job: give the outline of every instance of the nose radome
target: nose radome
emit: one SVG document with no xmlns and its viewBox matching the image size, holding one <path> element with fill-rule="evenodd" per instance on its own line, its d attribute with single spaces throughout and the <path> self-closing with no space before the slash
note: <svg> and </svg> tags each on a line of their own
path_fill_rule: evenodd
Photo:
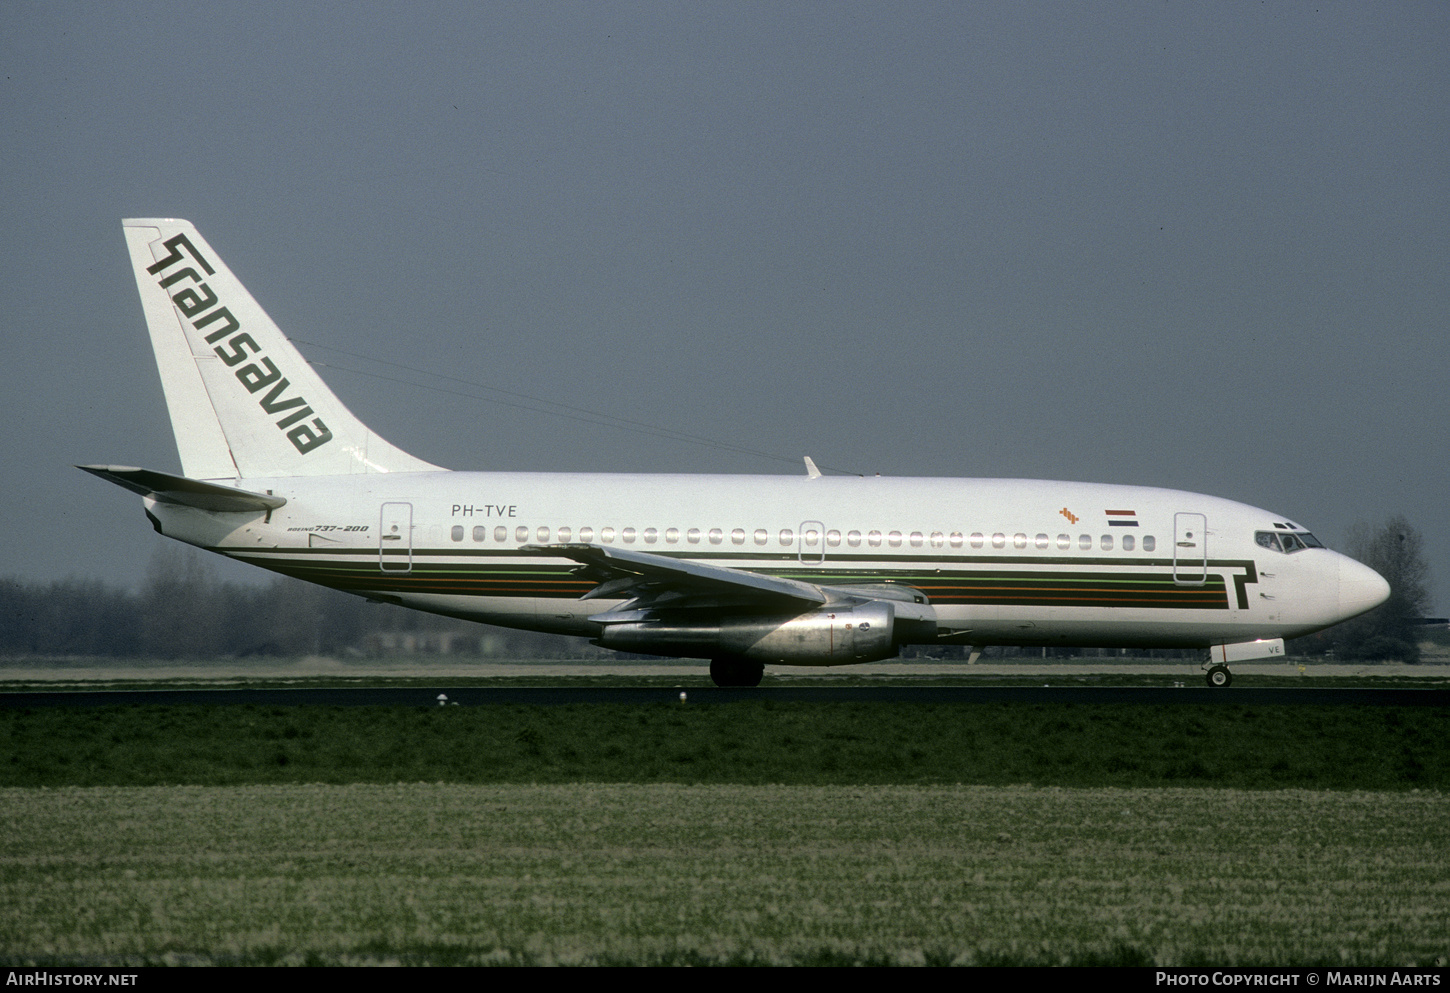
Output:
<svg viewBox="0 0 1450 993">
<path fill-rule="evenodd" d="M 1339 566 L 1339 611 L 1341 620 L 1348 619 L 1370 610 L 1386 601 L 1390 594 L 1390 587 L 1387 581 L 1374 570 L 1348 557 L 1341 556 Z"/>
</svg>

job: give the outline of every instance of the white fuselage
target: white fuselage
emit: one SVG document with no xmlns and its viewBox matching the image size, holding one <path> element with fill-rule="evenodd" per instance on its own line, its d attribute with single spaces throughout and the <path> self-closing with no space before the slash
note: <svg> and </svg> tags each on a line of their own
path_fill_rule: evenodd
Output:
<svg viewBox="0 0 1450 993">
<path fill-rule="evenodd" d="M 130 466 L 94 465 L 83 469 L 141 496 L 158 529 L 169 536 L 308 581 L 436 613 L 548 632 L 588 636 L 619 650 L 709 658 L 718 685 L 758 685 L 764 663 L 832 665 L 890 657 L 903 644 L 1221 647 L 1219 662 L 1283 652 L 1282 638 L 1311 632 L 1372 608 L 1389 594 L 1374 572 L 1321 546 L 1304 529 L 1271 513 L 1217 498 L 1161 489 L 1031 480 L 823 477 L 808 459 L 806 476 L 610 475 L 447 472 L 388 443 L 350 413 L 189 220 L 133 217 L 122 224 L 180 455 L 182 476 Z"/>
<path fill-rule="evenodd" d="M 577 575 L 576 561 L 527 547 L 571 542 L 625 548 L 833 587 L 906 585 L 926 595 L 936 616 L 937 638 L 961 644 L 1196 647 L 1304 635 L 1361 612 L 1383 599 L 1383 581 L 1369 569 L 1327 548 L 1309 547 L 1290 553 L 1259 543 L 1256 534 L 1304 534 L 1298 525 L 1279 515 L 1221 498 L 1150 487 L 1003 479 L 429 472 L 225 481 L 243 489 L 285 497 L 287 504 L 269 514 L 208 512 L 147 499 L 148 510 L 170 536 L 285 574 L 409 607 L 491 623 L 572 635 L 598 636 L 600 625 L 589 619 L 614 605 L 606 599 L 580 600 L 596 584 Z"/>
</svg>

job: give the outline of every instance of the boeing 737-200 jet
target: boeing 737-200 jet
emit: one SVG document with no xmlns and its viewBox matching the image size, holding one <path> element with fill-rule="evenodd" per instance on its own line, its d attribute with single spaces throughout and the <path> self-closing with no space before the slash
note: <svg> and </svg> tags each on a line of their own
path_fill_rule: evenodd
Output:
<svg viewBox="0 0 1450 993">
<path fill-rule="evenodd" d="M 371 431 L 349 412 L 187 220 L 138 218 L 123 223 L 184 475 L 112 465 L 80 467 L 142 496 L 146 514 L 160 534 L 283 574 L 384 602 L 481 622 L 592 638 L 596 645 L 627 652 L 706 659 L 718 685 L 755 686 L 766 664 L 825 666 L 883 660 L 912 645 L 1029 646 L 1205 648 L 1208 685 L 1228 686 L 1230 662 L 1283 655 L 1284 638 L 1307 634 L 1369 610 L 1388 598 L 1388 584 L 1372 569 L 1331 550 L 1286 516 L 1211 496 L 1149 487 L 1027 480 L 825 476 L 808 460 L 801 476 L 582 474 L 447 471 L 401 451 Z"/>
</svg>

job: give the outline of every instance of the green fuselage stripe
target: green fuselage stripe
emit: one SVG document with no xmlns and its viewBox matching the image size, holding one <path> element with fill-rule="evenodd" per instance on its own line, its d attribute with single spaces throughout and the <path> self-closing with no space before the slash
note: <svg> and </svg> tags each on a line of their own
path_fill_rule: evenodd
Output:
<svg viewBox="0 0 1450 993">
<path fill-rule="evenodd" d="M 951 571 L 923 572 L 909 568 L 829 568 L 812 569 L 769 567 L 753 571 L 825 585 L 845 586 L 890 583 L 915 587 L 939 605 L 997 605 L 1224 610 L 1230 606 L 1223 576 L 1210 573 L 1202 584 L 1187 585 L 1176 582 L 1170 573 L 1007 572 L 997 568 L 981 572 L 967 571 L 971 563 L 954 562 Z M 574 567 L 558 565 L 494 564 L 479 560 L 439 563 L 423 560 L 433 555 L 431 551 L 414 551 L 409 571 L 381 569 L 377 554 L 336 562 L 334 550 L 289 549 L 285 555 L 242 553 L 237 556 L 282 574 L 341 590 L 392 593 L 423 593 L 483 597 L 578 599 L 597 584 L 574 575 Z M 333 557 L 330 561 L 306 561 L 322 557 L 317 552 Z M 396 564 L 408 563 L 401 555 Z"/>
</svg>

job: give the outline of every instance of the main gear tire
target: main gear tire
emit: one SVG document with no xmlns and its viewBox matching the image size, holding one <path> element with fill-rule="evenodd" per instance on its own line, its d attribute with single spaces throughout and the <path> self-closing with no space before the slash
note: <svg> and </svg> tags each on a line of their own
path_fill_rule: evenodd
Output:
<svg viewBox="0 0 1450 993">
<path fill-rule="evenodd" d="M 1215 665 L 1207 671 L 1206 678 L 1207 685 L 1211 688 L 1226 688 L 1232 685 L 1232 673 L 1225 665 Z"/>
</svg>

